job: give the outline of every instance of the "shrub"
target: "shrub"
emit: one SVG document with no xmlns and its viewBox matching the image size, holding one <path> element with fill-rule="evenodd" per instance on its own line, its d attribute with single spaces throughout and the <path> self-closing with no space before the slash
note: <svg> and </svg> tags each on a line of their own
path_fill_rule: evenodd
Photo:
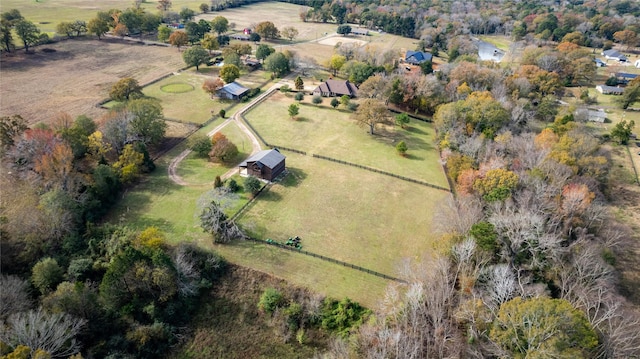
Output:
<svg viewBox="0 0 640 359">
<path fill-rule="evenodd" d="M 253 195 L 257 194 L 257 193 L 260 189 L 262 185 L 260 181 L 260 180 L 253 176 L 250 176 L 245 179 L 244 185 L 245 191 Z"/>
<path fill-rule="evenodd" d="M 347 106 L 348 110 L 352 111 L 356 111 L 358 107 L 358 104 L 353 102 L 350 102 Z"/>
<path fill-rule="evenodd" d="M 220 176 L 216 176 L 214 182 L 214 188 L 219 188 L 223 186 L 223 183 Z"/>
<path fill-rule="evenodd" d="M 313 104 L 319 105 L 320 104 L 323 102 L 323 98 L 319 95 L 314 95 L 312 99 Z"/>
<path fill-rule="evenodd" d="M 618 81 L 616 77 L 614 76 L 612 76 L 608 78 L 605 83 L 608 86 L 616 86 L 618 85 Z"/>
<path fill-rule="evenodd" d="M 295 97 L 294 97 L 296 101 L 302 101 L 304 98 L 304 94 L 303 92 L 299 92 L 297 93 L 296 93 Z"/>
<path fill-rule="evenodd" d="M 405 142 L 404 141 L 400 141 L 396 146 L 396 149 L 399 154 L 403 156 L 406 155 L 408 148 Z"/>
<path fill-rule="evenodd" d="M 281 307 L 285 304 L 285 300 L 283 296 L 277 289 L 273 288 L 267 288 L 261 296 L 258 304 L 258 308 L 263 311 L 269 314 L 273 314 L 273 313 L 277 308 Z"/>
<path fill-rule="evenodd" d="M 286 84 L 280 87 L 280 91 L 283 93 L 288 93 L 292 91 L 293 90 L 289 87 L 290 86 Z"/>
<path fill-rule="evenodd" d="M 333 108 L 337 108 L 340 103 L 340 102 L 337 98 L 333 98 L 330 103 L 330 104 Z"/>
<path fill-rule="evenodd" d="M 63 274 L 64 272 L 55 259 L 48 257 L 37 262 L 32 269 L 32 276 L 31 278 L 34 285 L 41 293 L 45 294 L 53 290 L 63 279 Z"/>
<path fill-rule="evenodd" d="M 225 109 L 221 109 L 219 112 L 219 116 L 222 118 L 225 118 L 226 113 Z"/>
<path fill-rule="evenodd" d="M 236 192 L 240 189 L 240 187 L 236 180 L 232 178 L 227 183 L 227 187 L 230 191 L 235 193 Z"/>
<path fill-rule="evenodd" d="M 346 338 L 351 330 L 357 328 L 363 321 L 367 317 L 372 313 L 369 310 L 361 306 L 356 302 L 352 302 L 350 299 L 346 298 L 338 302 L 337 300 L 333 300 L 326 298 L 323 304 L 321 325 L 323 329 L 334 332 Z"/>
</svg>

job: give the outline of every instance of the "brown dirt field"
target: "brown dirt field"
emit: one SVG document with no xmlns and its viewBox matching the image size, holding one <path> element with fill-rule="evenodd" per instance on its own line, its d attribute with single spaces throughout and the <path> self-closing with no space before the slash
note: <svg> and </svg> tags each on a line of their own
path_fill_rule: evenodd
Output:
<svg viewBox="0 0 640 359">
<path fill-rule="evenodd" d="M 74 117 L 82 114 L 95 118 L 100 117 L 105 111 L 95 106 L 99 101 L 107 97 L 111 85 L 123 77 L 132 77 L 144 84 L 171 72 L 175 71 L 184 66 L 181 54 L 174 48 L 139 45 L 104 39 L 102 40 L 71 40 L 35 47 L 35 53 L 27 54 L 20 52 L 1 56 L 0 64 L 0 116 L 19 114 L 31 124 L 50 121 L 61 112 L 65 112 Z M 45 48 L 57 50 L 54 52 L 42 52 Z"/>
</svg>

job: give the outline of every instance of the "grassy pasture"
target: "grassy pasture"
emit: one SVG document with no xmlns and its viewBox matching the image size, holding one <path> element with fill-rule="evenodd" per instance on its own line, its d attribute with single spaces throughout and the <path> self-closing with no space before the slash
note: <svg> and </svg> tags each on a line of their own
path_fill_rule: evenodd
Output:
<svg viewBox="0 0 640 359">
<path fill-rule="evenodd" d="M 36 1 L 14 0 L 3 0 L 0 4 L 0 12 L 7 11 L 13 9 L 18 9 L 25 18 L 35 24 L 44 32 L 54 33 L 56 25 L 61 22 L 66 21 L 82 20 L 87 21 L 94 17 L 98 11 L 107 11 L 111 9 L 118 9 L 123 10 L 133 6 L 133 1 L 111 0 L 94 1 L 78 0 L 40 0 Z M 187 7 L 197 12 L 200 4 L 208 1 L 178 0 L 173 0 L 172 11 L 179 12 L 183 7 Z M 153 13 L 158 12 L 157 7 L 157 1 L 146 0 L 141 6 L 146 11 Z"/>
<path fill-rule="evenodd" d="M 447 197 L 448 193 L 363 170 L 317 159 L 285 152 L 290 175 L 281 183 L 275 185 L 260 197 L 241 218 L 240 224 L 259 238 L 270 238 L 281 241 L 298 234 L 302 239 L 303 249 L 391 275 L 397 275 L 397 267 L 403 258 L 411 258 L 434 249 L 435 238 L 432 222 L 433 209 Z"/>
<path fill-rule="evenodd" d="M 323 103 L 324 107 L 318 107 L 314 105 L 301 105 L 297 121 L 291 120 L 287 112 L 288 105 L 294 102 L 291 98 L 279 93 L 277 93 L 245 115 L 247 119 L 257 131 L 269 143 L 298 149 L 372 167 L 446 187 L 448 186 L 443 170 L 439 163 L 439 156 L 433 145 L 434 131 L 430 124 L 415 120 L 411 121 L 407 128 L 403 130 L 396 126 L 388 126 L 377 128 L 377 134 L 373 136 L 369 135 L 366 129 L 357 126 L 348 113 L 328 107 L 329 99 L 325 98 Z M 396 155 L 395 145 L 401 140 L 405 141 L 409 148 L 407 158 Z M 312 96 L 306 96 L 304 102 L 309 103 Z"/>
<path fill-rule="evenodd" d="M 132 77 L 144 84 L 184 66 L 180 53 L 175 49 L 161 47 L 136 45 L 103 39 L 104 40 L 74 40 L 64 41 L 35 48 L 36 52 L 32 54 L 26 54 L 22 51 L 0 58 L 1 75 L 0 88 L 0 116 L 20 114 L 31 124 L 51 121 L 59 112 L 65 112 L 74 117 L 83 114 L 97 119 L 106 112 L 94 105 L 107 96 L 111 86 L 123 77 Z M 40 51 L 44 48 L 49 48 L 57 51 L 47 53 Z"/>
</svg>

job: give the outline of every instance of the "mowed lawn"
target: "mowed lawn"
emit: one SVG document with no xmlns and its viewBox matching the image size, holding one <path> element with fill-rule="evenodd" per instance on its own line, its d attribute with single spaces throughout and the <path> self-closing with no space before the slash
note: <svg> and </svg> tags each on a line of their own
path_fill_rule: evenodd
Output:
<svg viewBox="0 0 640 359">
<path fill-rule="evenodd" d="M 378 128 L 373 136 L 368 133 L 368 129 L 359 127 L 348 112 L 338 111 L 328 106 L 330 99 L 324 98 L 323 106 L 301 105 L 297 121 L 290 119 L 288 109 L 289 103 L 294 103 L 293 99 L 277 92 L 266 101 L 252 109 L 245 117 L 262 137 L 272 145 L 278 145 L 297 149 L 371 167 L 444 187 L 448 186 L 442 167 L 439 162 L 439 155 L 433 144 L 434 130 L 430 123 L 414 120 L 404 130 L 397 126 L 386 126 Z M 400 141 L 405 141 L 409 149 L 406 157 L 398 156 L 394 146 Z M 311 97 L 307 95 L 305 101 L 310 101 Z"/>
<path fill-rule="evenodd" d="M 281 182 L 274 185 L 257 199 L 241 217 L 240 222 L 243 228 L 258 238 L 284 241 L 288 238 L 297 235 L 302 238 L 303 249 L 394 276 L 403 258 L 414 258 L 434 249 L 437 245 L 433 229 L 432 217 L 440 203 L 447 199 L 449 193 L 364 170 L 285 151 L 289 175 Z"/>
</svg>

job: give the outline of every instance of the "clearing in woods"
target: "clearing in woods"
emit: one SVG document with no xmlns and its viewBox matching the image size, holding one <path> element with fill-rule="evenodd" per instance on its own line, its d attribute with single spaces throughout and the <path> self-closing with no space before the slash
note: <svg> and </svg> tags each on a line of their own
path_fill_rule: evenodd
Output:
<svg viewBox="0 0 640 359">
<path fill-rule="evenodd" d="M 114 83 L 125 77 L 133 77 L 142 85 L 185 66 L 181 54 L 174 48 L 138 45 L 123 43 L 119 40 L 102 39 L 104 40 L 71 40 L 35 47 L 35 53 L 27 54 L 22 51 L 2 56 L 0 62 L 2 69 L 2 80 L 0 84 L 0 116 L 19 114 L 31 125 L 40 122 L 49 122 L 63 111 L 74 117 L 81 115 L 97 118 L 104 114 L 105 110 L 98 108 L 95 104 L 108 97 L 109 90 Z M 42 52 L 44 48 L 56 50 L 54 52 Z"/>
</svg>

